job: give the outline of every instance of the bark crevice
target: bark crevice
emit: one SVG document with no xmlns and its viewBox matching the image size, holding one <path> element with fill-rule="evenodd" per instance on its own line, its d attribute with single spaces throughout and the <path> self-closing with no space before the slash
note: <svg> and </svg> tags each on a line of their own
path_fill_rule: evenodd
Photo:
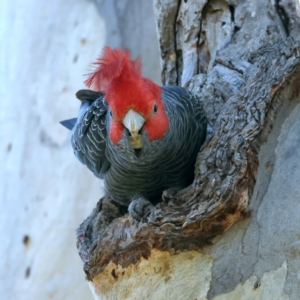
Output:
<svg viewBox="0 0 300 300">
<path fill-rule="evenodd" d="M 275 0 L 275 7 L 278 15 L 282 23 L 282 25 L 284 28 L 287 38 L 290 34 L 289 33 L 289 17 L 281 3 L 281 0 Z"/>
<path fill-rule="evenodd" d="M 181 0 L 178 0 L 178 4 L 176 13 L 175 17 L 174 28 L 174 45 L 175 51 L 176 57 L 175 55 L 176 73 L 176 85 L 180 85 L 179 78 L 179 74 L 183 73 L 182 72 L 182 50 L 178 49 L 177 44 L 177 28 L 178 18 L 180 10 L 181 4 Z M 185 3 L 188 1 L 184 1 Z"/>
</svg>

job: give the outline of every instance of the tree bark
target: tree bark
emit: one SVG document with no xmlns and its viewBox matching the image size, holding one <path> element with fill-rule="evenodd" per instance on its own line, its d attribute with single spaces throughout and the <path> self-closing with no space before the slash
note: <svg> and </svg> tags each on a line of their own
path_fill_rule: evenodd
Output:
<svg viewBox="0 0 300 300">
<path fill-rule="evenodd" d="M 176 194 L 168 203 L 159 203 L 142 222 L 135 221 L 127 214 L 122 213 L 121 207 L 102 198 L 93 212 L 78 230 L 78 246 L 80 255 L 84 263 L 84 270 L 97 299 L 221 299 L 243 299 L 241 295 L 255 299 L 298 299 L 299 281 L 295 265 L 299 265 L 299 236 L 300 206 L 288 201 L 284 208 L 286 215 L 282 211 L 282 203 L 285 199 L 282 193 L 288 185 L 282 183 L 289 172 L 278 173 L 278 168 L 286 168 L 287 162 L 277 155 L 282 151 L 288 158 L 293 157 L 292 166 L 295 171 L 289 180 L 295 183 L 288 191 L 290 195 L 300 192 L 295 180 L 300 164 L 298 146 L 294 139 L 288 141 L 287 149 L 283 149 L 280 140 L 286 140 L 289 135 L 297 137 L 299 109 L 300 42 L 296 40 L 300 33 L 299 2 L 285 0 L 281 1 L 187 0 L 155 0 L 154 6 L 157 20 L 162 62 L 162 79 L 164 84 L 177 84 L 186 87 L 199 96 L 203 102 L 209 121 L 209 137 L 199 152 L 195 168 L 195 178 L 192 185 Z M 278 232 L 285 232 L 277 238 L 276 244 L 273 235 Z M 274 199 L 268 195 L 273 191 L 278 191 Z M 270 208 L 268 212 L 259 211 L 264 206 Z M 280 224 L 274 222 L 274 218 L 283 219 Z M 260 239 L 265 226 L 264 241 Z M 231 228 L 238 220 L 243 220 Z M 271 294 L 270 281 L 273 289 Z"/>
</svg>

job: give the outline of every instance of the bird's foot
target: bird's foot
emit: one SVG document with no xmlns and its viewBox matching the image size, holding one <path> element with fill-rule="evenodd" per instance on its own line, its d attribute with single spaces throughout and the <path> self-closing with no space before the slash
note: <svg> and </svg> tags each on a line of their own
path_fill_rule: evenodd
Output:
<svg viewBox="0 0 300 300">
<path fill-rule="evenodd" d="M 141 197 L 132 201 L 129 206 L 128 209 L 129 214 L 135 219 L 139 221 L 143 220 L 144 219 L 150 214 L 154 207 L 150 201 L 145 199 Z"/>
<path fill-rule="evenodd" d="M 168 189 L 164 191 L 163 190 L 162 198 L 163 202 L 167 203 L 168 202 L 171 200 L 176 200 L 176 195 L 181 189 L 182 191 L 182 187 L 173 187 Z"/>
</svg>

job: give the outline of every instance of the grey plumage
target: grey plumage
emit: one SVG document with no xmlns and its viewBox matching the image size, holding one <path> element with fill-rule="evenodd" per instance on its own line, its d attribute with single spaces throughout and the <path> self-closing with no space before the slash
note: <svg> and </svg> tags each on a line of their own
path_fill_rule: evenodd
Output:
<svg viewBox="0 0 300 300">
<path fill-rule="evenodd" d="M 169 122 L 169 127 L 163 138 L 152 141 L 147 138 L 147 132 L 142 132 L 143 147 L 140 151 L 132 149 L 129 140 L 128 131 L 124 130 L 123 136 L 118 145 L 112 143 L 108 135 L 110 122 L 110 111 L 105 101 L 105 95 L 87 90 L 80 91 L 77 95 L 82 101 L 80 112 L 76 123 L 71 133 L 71 143 L 76 157 L 84 164 L 98 177 L 104 180 L 106 192 L 109 197 L 123 205 L 128 205 L 135 197 L 141 197 L 151 200 L 159 198 L 164 190 L 175 187 L 184 187 L 192 182 L 194 171 L 194 166 L 197 154 L 206 137 L 206 128 L 207 124 L 206 117 L 199 99 L 183 88 L 178 87 L 164 86 L 162 96 Z"/>
</svg>

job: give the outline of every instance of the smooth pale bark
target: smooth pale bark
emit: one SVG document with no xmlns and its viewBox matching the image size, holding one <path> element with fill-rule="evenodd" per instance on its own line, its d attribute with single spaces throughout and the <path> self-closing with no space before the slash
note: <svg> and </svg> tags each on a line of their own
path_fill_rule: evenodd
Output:
<svg viewBox="0 0 300 300">
<path fill-rule="evenodd" d="M 195 167 L 195 179 L 193 185 L 179 192 L 169 203 L 160 203 L 141 223 L 134 220 L 109 201 L 102 199 L 94 211 L 78 230 L 78 245 L 84 268 L 96 299 L 244 299 L 298 299 L 300 292 L 299 278 L 300 260 L 300 200 L 300 149 L 300 106 L 299 102 L 300 44 L 297 40 L 300 32 L 299 1 L 195 1 L 156 0 L 154 4 L 157 21 L 162 60 L 162 79 L 164 83 L 183 85 L 198 95 L 204 104 L 209 120 L 209 138 L 201 149 Z"/>
<path fill-rule="evenodd" d="M 77 116 L 80 103 L 75 96 L 76 91 L 84 87 L 84 75 L 93 69 L 89 65 L 99 54 L 102 48 L 108 44 L 114 47 L 127 46 L 135 58 L 138 54 L 150 59 L 144 61 L 144 75 L 153 78 L 156 82 L 160 82 L 159 55 L 152 1 L 128 0 L 128 6 L 132 8 L 131 14 L 126 14 L 122 20 L 117 19 L 123 11 L 113 5 L 118 1 L 102 0 L 100 5 L 88 0 L 53 0 L 49 1 L 31 0 L 0 0 L 0 7 L 0 194 L 0 229 L 1 233 L 0 252 L 2 259 L 0 265 L 0 300 L 89 300 L 93 297 L 82 271 L 82 263 L 77 253 L 75 232 L 78 225 L 90 212 L 102 195 L 102 184 L 86 167 L 76 161 L 69 143 L 68 130 L 60 125 L 59 121 Z M 133 35 L 130 44 L 124 45 L 124 36 Z M 151 50 L 146 44 L 151 42 Z M 132 43 L 135 38 L 139 42 Z M 133 28 L 139 22 L 139 27 Z"/>
</svg>

